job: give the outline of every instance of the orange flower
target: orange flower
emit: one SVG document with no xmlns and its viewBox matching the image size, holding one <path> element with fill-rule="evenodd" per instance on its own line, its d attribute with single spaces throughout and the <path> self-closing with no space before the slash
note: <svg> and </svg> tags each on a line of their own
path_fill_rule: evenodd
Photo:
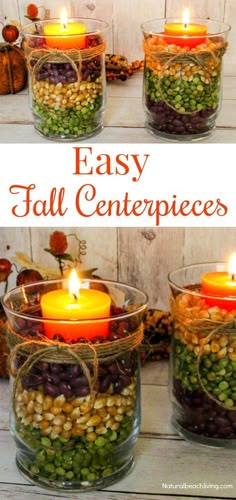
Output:
<svg viewBox="0 0 236 500">
<path fill-rule="evenodd" d="M 56 256 L 64 254 L 68 246 L 67 238 L 65 234 L 63 232 L 59 231 L 54 231 L 50 236 L 50 240 L 49 242 L 52 253 Z"/>
<path fill-rule="evenodd" d="M 34 19 L 37 18 L 38 14 L 38 7 L 34 4 L 29 4 L 27 7 L 27 15 L 30 19 Z"/>
</svg>

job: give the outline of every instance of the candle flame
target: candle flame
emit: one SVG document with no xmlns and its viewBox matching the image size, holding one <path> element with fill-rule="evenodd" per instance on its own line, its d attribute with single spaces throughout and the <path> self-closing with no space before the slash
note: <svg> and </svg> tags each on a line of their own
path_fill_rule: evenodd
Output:
<svg viewBox="0 0 236 500">
<path fill-rule="evenodd" d="M 230 258 L 229 260 L 228 267 L 228 273 L 231 279 L 234 280 L 236 275 L 236 253 L 233 253 Z"/>
<path fill-rule="evenodd" d="M 183 13 L 182 22 L 185 28 L 187 28 L 187 27 L 190 22 L 190 13 L 188 8 L 186 8 Z"/>
<path fill-rule="evenodd" d="M 61 24 L 62 24 L 64 28 L 66 28 L 68 20 L 67 17 L 67 12 L 65 8 L 63 8 L 61 12 Z"/>
<path fill-rule="evenodd" d="M 69 292 L 77 301 L 78 295 L 79 297 L 80 281 L 78 275 L 75 269 L 73 269 L 70 274 L 69 279 Z"/>
</svg>

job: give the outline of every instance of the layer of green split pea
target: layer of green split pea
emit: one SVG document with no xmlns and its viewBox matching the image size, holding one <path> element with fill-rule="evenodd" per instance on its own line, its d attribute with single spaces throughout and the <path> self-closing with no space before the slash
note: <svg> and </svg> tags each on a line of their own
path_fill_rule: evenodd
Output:
<svg viewBox="0 0 236 500">
<path fill-rule="evenodd" d="M 37 440 L 37 447 L 35 450 L 35 458 L 31 460 L 19 457 L 20 461 L 22 460 L 24 468 L 28 470 L 39 477 L 48 479 L 50 481 L 62 480 L 85 481 L 93 481 L 113 474 L 122 464 L 122 457 L 118 459 L 112 456 L 118 445 L 125 441 L 132 431 L 133 423 L 133 417 L 125 416 L 117 431 L 107 430 L 106 434 L 102 436 L 98 436 L 95 442 L 88 442 L 84 436 L 74 439 L 67 439 L 59 438 L 53 441 L 46 437 L 41 437 L 39 431 L 28 426 L 24 429 Z M 27 443 L 34 449 L 34 441 Z M 41 442 L 42 447 L 40 450 L 39 441 Z M 25 442 L 25 433 L 22 436 Z"/>
<path fill-rule="evenodd" d="M 191 113 L 211 108 L 212 109 L 216 109 L 219 103 L 220 83 L 220 73 L 214 72 L 210 79 L 202 75 L 203 72 L 200 67 L 190 78 L 184 78 L 185 72 L 180 70 L 176 79 L 176 75 L 171 75 L 160 77 L 154 73 L 151 69 L 145 68 L 145 92 L 153 102 L 160 102 L 165 101 L 180 113 Z"/>
</svg>

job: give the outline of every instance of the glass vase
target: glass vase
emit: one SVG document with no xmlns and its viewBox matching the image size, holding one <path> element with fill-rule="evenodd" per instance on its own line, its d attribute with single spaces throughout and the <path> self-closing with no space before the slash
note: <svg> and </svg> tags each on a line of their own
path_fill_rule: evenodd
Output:
<svg viewBox="0 0 236 500">
<path fill-rule="evenodd" d="M 100 132 L 103 127 L 103 117 L 106 100 L 105 53 L 105 36 L 108 26 L 105 22 L 98 20 L 72 18 L 68 20 L 64 30 L 69 35 L 63 35 L 63 26 L 58 19 L 52 19 L 45 21 L 39 21 L 27 24 L 22 30 L 23 42 L 27 63 L 28 71 L 30 106 L 33 113 L 35 130 L 41 135 L 48 139 L 55 140 L 72 141 L 86 139 Z M 78 32 L 83 27 L 82 34 L 73 34 L 73 26 L 78 26 Z M 51 34 L 56 29 L 61 35 Z"/>
<path fill-rule="evenodd" d="M 7 338 L 11 353 L 9 362 L 12 390 L 10 428 L 17 447 L 16 462 L 19 469 L 31 482 L 50 488 L 72 491 L 101 489 L 117 481 L 132 467 L 134 459 L 134 446 L 140 430 L 140 394 L 139 347 L 143 334 L 143 316 L 147 302 L 147 296 L 142 291 L 127 285 L 109 281 L 95 280 L 81 280 L 81 289 L 102 290 L 111 297 L 111 308 L 110 315 L 102 319 L 73 320 L 51 319 L 42 317 L 41 298 L 50 291 L 63 289 L 67 286 L 64 280 L 39 282 L 35 284 L 18 287 L 8 292 L 3 299 L 3 304 L 8 320 Z"/>
<path fill-rule="evenodd" d="M 202 277 L 207 273 L 227 272 L 227 263 L 204 263 L 183 267 L 169 274 L 169 281 L 171 292 L 171 310 L 174 321 L 174 330 L 171 349 L 170 394 L 172 405 L 172 423 L 181 436 L 189 440 L 212 446 L 236 448 L 236 330 L 235 326 L 236 310 L 236 297 L 216 297 L 202 293 Z"/>
<path fill-rule="evenodd" d="M 146 117 L 146 127 L 152 134 L 176 141 L 193 141 L 202 139 L 208 136 L 215 130 L 216 120 L 221 108 L 222 84 L 222 77 L 223 73 L 222 64 L 227 45 L 227 37 L 230 29 L 228 25 L 215 21 L 200 19 L 191 20 L 191 25 L 203 26 L 207 30 L 205 36 L 170 35 L 165 32 L 165 26 L 177 25 L 184 26 L 181 19 L 160 19 L 146 22 L 141 26 L 144 39 L 144 50 L 145 60 L 143 90 L 143 100 Z"/>
</svg>

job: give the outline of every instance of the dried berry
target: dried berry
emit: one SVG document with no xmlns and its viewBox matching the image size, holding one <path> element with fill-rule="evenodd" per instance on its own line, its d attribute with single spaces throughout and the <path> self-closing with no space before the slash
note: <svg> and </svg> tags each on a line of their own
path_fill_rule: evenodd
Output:
<svg viewBox="0 0 236 500">
<path fill-rule="evenodd" d="M 68 246 L 68 244 L 66 236 L 63 232 L 59 231 L 54 231 L 51 235 L 50 237 L 50 241 L 49 241 L 51 252 L 56 256 L 64 254 Z"/>
<path fill-rule="evenodd" d="M 27 17 L 32 20 L 36 19 L 38 16 L 38 7 L 34 4 L 29 4 L 27 7 Z"/>
<path fill-rule="evenodd" d="M 19 31 L 17 27 L 14 25 L 7 24 L 2 30 L 2 36 L 6 42 L 7 42 L 11 43 L 16 41 L 19 35 Z"/>
<path fill-rule="evenodd" d="M 9 275 L 12 271 L 11 270 L 12 265 L 10 261 L 8 259 L 2 258 L 0 260 L 0 282 L 4 282 L 8 280 L 7 279 Z"/>
<path fill-rule="evenodd" d="M 36 270 L 32 269 L 24 269 L 17 274 L 16 282 L 17 286 L 19 286 L 34 283 L 43 280 L 43 278 L 41 274 Z"/>
</svg>

